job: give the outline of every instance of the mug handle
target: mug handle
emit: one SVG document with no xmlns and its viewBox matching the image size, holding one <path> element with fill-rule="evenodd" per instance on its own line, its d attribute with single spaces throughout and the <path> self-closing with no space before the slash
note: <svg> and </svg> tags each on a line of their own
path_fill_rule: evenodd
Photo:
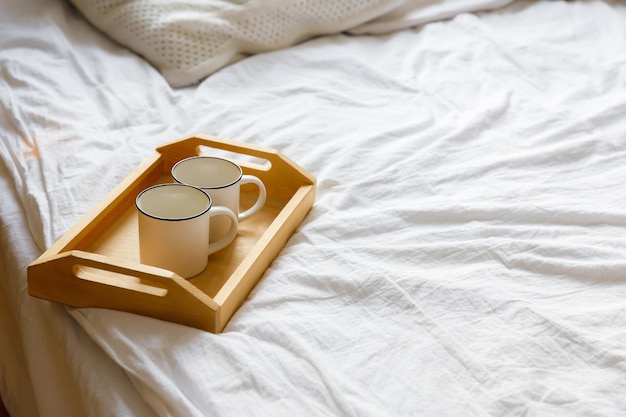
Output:
<svg viewBox="0 0 626 417">
<path fill-rule="evenodd" d="M 262 181 L 258 178 L 254 176 L 250 175 L 243 175 L 240 181 L 240 185 L 252 183 L 258 186 L 259 190 L 259 196 L 257 200 L 253 206 L 244 211 L 239 214 L 239 221 L 244 220 L 251 216 L 260 210 L 263 206 L 265 202 L 266 198 L 266 189 Z"/>
<path fill-rule="evenodd" d="M 226 235 L 221 238 L 215 242 L 209 242 L 208 253 L 209 255 L 218 251 L 224 248 L 231 243 L 234 239 L 237 233 L 238 227 L 238 223 L 237 216 L 229 209 L 225 207 L 219 206 L 215 206 L 210 209 L 210 213 L 211 217 L 221 215 L 225 215 L 229 217 L 231 221 L 230 227 Z"/>
</svg>

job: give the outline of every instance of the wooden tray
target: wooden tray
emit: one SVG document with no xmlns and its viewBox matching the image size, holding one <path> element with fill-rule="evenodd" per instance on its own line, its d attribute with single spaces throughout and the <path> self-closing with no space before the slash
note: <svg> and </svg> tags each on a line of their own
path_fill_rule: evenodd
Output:
<svg viewBox="0 0 626 417">
<path fill-rule="evenodd" d="M 313 205 L 315 194 L 315 178 L 278 151 L 203 135 L 195 135 L 160 147 L 125 179 L 102 201 L 27 268 L 29 295 L 77 307 L 96 307 L 120 310 L 153 317 L 194 327 L 215 333 L 221 332 L 230 319 Z M 257 175 L 267 187 L 267 200 L 262 210 L 250 218 L 240 223 L 236 239 L 226 248 L 210 256 L 208 266 L 202 274 L 187 280 L 170 271 L 142 264 L 139 260 L 137 213 L 134 200 L 140 191 L 156 183 L 173 182 L 169 171 L 177 161 L 190 156 L 211 153 L 212 148 L 216 153 L 225 151 L 239 155 L 247 155 L 267 161 L 267 165 L 235 160 L 242 168 L 245 174 Z M 243 208 L 251 206 L 259 191 L 249 184 L 242 186 L 241 204 Z"/>
</svg>

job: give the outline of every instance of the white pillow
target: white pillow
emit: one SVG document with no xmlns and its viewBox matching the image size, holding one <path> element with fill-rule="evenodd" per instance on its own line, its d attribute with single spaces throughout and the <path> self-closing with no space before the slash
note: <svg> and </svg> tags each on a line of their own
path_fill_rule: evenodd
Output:
<svg viewBox="0 0 626 417">
<path fill-rule="evenodd" d="M 314 36 L 343 31 L 382 15 L 401 4 L 401 0 L 161 0 L 71 0 L 90 22 L 116 41 L 140 54 L 159 70 L 172 86 L 179 87 L 194 83 L 223 67 L 249 55 L 286 47 Z"/>
</svg>

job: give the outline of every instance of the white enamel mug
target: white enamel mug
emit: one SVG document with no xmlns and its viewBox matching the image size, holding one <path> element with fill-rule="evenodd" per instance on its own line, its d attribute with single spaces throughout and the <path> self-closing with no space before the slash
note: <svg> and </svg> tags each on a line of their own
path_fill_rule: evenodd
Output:
<svg viewBox="0 0 626 417">
<path fill-rule="evenodd" d="M 216 205 L 227 207 L 233 211 L 241 222 L 259 211 L 265 203 L 266 197 L 266 189 L 262 181 L 254 175 L 244 175 L 240 165 L 223 158 L 208 156 L 194 156 L 180 161 L 173 166 L 171 174 L 175 181 L 200 188 L 209 194 Z M 240 191 L 240 186 L 248 183 L 255 184 L 259 190 L 259 195 L 255 203 L 249 208 L 239 213 Z M 228 230 L 228 223 L 222 218 L 211 219 L 211 240 L 218 239 L 225 235 Z"/>
<path fill-rule="evenodd" d="M 208 264 L 208 255 L 222 249 L 232 242 L 237 232 L 237 219 L 234 213 L 228 208 L 212 205 L 211 197 L 201 189 L 181 184 L 174 183 L 155 185 L 144 190 L 136 197 L 136 206 L 138 210 L 140 258 L 141 263 L 163 268 L 174 272 L 184 278 L 190 278 L 202 272 Z M 230 226 L 225 235 L 220 239 L 210 243 L 210 220 L 217 217 L 229 218 Z"/>
</svg>

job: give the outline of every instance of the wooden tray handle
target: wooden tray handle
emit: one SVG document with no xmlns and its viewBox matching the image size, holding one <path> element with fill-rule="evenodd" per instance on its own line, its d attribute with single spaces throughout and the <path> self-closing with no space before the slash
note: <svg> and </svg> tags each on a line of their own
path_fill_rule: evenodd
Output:
<svg viewBox="0 0 626 417">
<path fill-rule="evenodd" d="M 270 162 L 271 166 L 267 167 L 257 164 L 251 164 L 241 163 L 242 167 L 247 168 L 258 175 L 263 176 L 263 171 L 267 171 L 271 170 L 277 173 L 282 172 L 292 177 L 297 176 L 299 182 L 305 181 L 311 184 L 315 184 L 315 178 L 293 161 L 277 150 L 246 143 L 228 140 L 208 135 L 196 134 L 162 146 L 155 150 L 174 163 L 191 155 L 196 155 L 200 154 L 200 147 L 204 146 L 240 154 L 252 156 L 264 159 Z"/>
<path fill-rule="evenodd" d="M 187 281 L 172 272 L 162 269 L 87 252 L 72 250 L 33 264 L 28 267 L 29 291 L 31 295 L 77 307 L 95 307 L 122 310 L 189 325 L 209 331 L 214 331 L 216 317 L 219 312 L 219 306 L 214 300 Z"/>
</svg>

